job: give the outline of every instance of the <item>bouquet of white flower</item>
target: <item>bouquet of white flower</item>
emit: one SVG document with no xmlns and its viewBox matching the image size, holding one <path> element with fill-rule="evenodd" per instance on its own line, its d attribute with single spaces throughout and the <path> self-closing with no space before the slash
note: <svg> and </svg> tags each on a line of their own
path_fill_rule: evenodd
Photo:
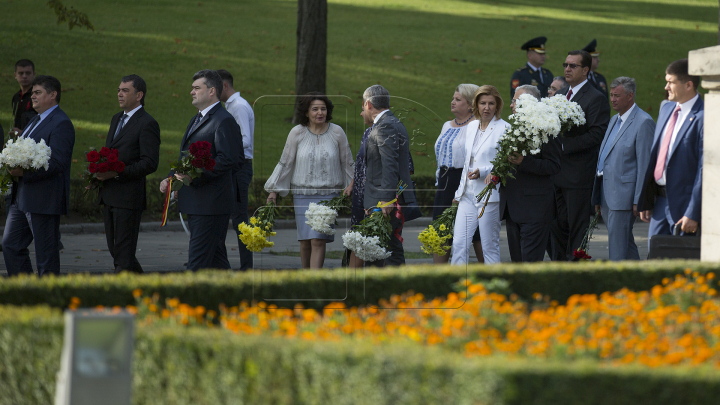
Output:
<svg viewBox="0 0 720 405">
<path fill-rule="evenodd" d="M 340 211 L 350 205 L 350 200 L 348 196 L 342 195 L 328 200 L 322 201 L 319 203 L 310 203 L 305 215 L 307 219 L 306 224 L 308 224 L 314 231 L 328 235 L 334 235 L 336 230 L 331 227 L 336 224 L 336 220 Z"/>
<path fill-rule="evenodd" d="M 28 171 L 35 171 L 41 168 L 48 169 L 51 153 L 51 149 L 42 138 L 39 143 L 30 138 L 18 138 L 17 140 L 13 139 L 9 139 L 4 148 L 0 154 L 0 185 L 0 192 L 5 193 L 11 186 L 13 179 L 9 172 L 11 169 L 18 168 Z"/>
<path fill-rule="evenodd" d="M 545 99 L 541 102 L 529 94 L 522 94 L 516 102 L 515 113 L 509 116 L 511 125 L 500 140 L 497 149 L 498 153 L 493 161 L 492 180 L 476 197 L 478 202 L 484 199 L 486 205 L 490 196 L 499 183 L 505 184 L 508 177 L 514 178 L 513 172 L 517 169 L 517 165 L 510 163 L 508 157 L 513 154 L 519 154 L 523 156 L 538 154 L 544 144 L 548 143 L 551 138 L 556 138 L 560 133 L 576 125 L 582 125 L 585 121 L 584 113 L 577 103 L 569 101 L 562 96 L 556 96 L 550 99 Z M 480 215 L 484 212 L 484 207 Z"/>
</svg>

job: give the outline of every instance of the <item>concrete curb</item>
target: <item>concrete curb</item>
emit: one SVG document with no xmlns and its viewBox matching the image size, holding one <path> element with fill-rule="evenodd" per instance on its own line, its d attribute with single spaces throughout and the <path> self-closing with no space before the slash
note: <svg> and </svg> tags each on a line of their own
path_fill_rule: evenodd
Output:
<svg viewBox="0 0 720 405">
<path fill-rule="evenodd" d="M 100 234 L 105 232 L 104 223 L 82 223 L 78 224 L 66 224 L 60 226 L 60 232 L 66 234 Z M 140 232 L 156 232 L 160 231 L 169 232 L 184 232 L 181 221 L 172 221 L 167 223 L 165 227 L 161 227 L 159 222 L 142 222 L 140 228 Z M 405 224 L 409 227 L 427 227 L 432 221 L 432 217 L 421 217 Z M 275 222 L 275 229 L 296 229 L 295 220 L 282 219 Z M 338 221 L 338 228 L 350 228 L 350 218 L 340 218 Z M 233 229 L 232 222 L 229 222 L 228 229 Z M 4 230 L 4 225 L 0 229 L 0 235 Z"/>
</svg>

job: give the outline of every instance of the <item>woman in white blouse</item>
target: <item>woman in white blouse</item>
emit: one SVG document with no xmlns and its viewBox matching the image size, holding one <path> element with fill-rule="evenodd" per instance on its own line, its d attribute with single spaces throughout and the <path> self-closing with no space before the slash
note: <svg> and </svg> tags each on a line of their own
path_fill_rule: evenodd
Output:
<svg viewBox="0 0 720 405">
<path fill-rule="evenodd" d="M 455 119 L 446 122 L 443 126 L 440 134 L 435 143 L 435 153 L 437 161 L 436 180 L 437 190 L 435 196 L 433 208 L 433 220 L 437 219 L 452 203 L 456 191 L 459 185 L 465 157 L 465 146 L 466 128 L 474 119 L 472 107 L 472 101 L 478 86 L 474 84 L 459 84 L 456 89 L 451 102 L 451 112 L 455 115 Z M 433 262 L 437 264 L 448 262 L 450 255 L 449 251 L 445 256 L 433 255 Z M 478 255 L 480 248 L 478 235 L 477 249 Z"/>
<path fill-rule="evenodd" d="M 276 202 L 277 195 L 286 196 L 290 190 L 293 195 L 293 202 L 301 256 L 302 268 L 322 269 L 324 261 L 327 242 L 333 242 L 334 236 L 315 232 L 306 223 L 305 213 L 310 203 L 316 203 L 336 197 L 350 184 L 353 176 L 353 161 L 347 137 L 341 127 L 329 122 L 332 118 L 333 105 L 329 98 L 318 92 L 309 92 L 297 105 L 302 122 L 290 131 L 280 160 L 265 185 L 265 190 L 269 192 L 268 201 Z"/>
<path fill-rule="evenodd" d="M 459 203 L 454 229 L 451 264 L 463 264 L 468 262 L 470 241 L 475 229 L 479 230 L 485 264 L 500 263 L 500 232 L 501 224 L 499 216 L 499 193 L 497 189 L 491 195 L 482 217 L 477 219 L 485 201 L 476 202 L 476 196 L 491 180 L 492 161 L 497 153 L 497 145 L 509 124 L 500 118 L 504 102 L 495 86 L 485 85 L 479 88 L 473 97 L 473 112 L 476 119 L 469 124 L 466 131 L 466 152 L 460 184 L 455 194 L 455 201 Z"/>
</svg>

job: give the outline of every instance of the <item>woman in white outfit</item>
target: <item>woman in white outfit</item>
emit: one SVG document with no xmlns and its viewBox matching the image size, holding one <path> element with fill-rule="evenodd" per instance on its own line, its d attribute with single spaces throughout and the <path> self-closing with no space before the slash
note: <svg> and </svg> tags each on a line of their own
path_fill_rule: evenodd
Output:
<svg viewBox="0 0 720 405">
<path fill-rule="evenodd" d="M 499 216 L 499 193 L 497 189 L 491 195 L 482 217 L 477 219 L 485 202 L 476 203 L 476 196 L 491 180 L 492 160 L 496 157 L 498 143 L 509 124 L 500 118 L 503 106 L 503 101 L 497 89 L 490 85 L 484 85 L 477 90 L 473 99 L 473 113 L 477 120 L 469 124 L 466 130 L 466 154 L 460 184 L 455 194 L 455 201 L 459 203 L 454 229 L 451 264 L 468 263 L 471 240 L 476 228 L 479 230 L 485 264 L 500 263 L 500 232 L 501 222 Z"/>
</svg>

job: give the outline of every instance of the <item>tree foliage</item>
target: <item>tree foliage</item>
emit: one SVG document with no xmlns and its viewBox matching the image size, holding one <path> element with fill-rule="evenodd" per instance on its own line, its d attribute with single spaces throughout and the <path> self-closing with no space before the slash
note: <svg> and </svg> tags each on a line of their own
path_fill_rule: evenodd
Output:
<svg viewBox="0 0 720 405">
<path fill-rule="evenodd" d="M 67 22 L 69 30 L 72 30 L 75 26 L 84 27 L 89 30 L 94 31 L 94 27 L 86 14 L 75 9 L 71 6 L 69 9 L 59 0 L 48 0 L 47 6 L 54 10 L 57 17 L 57 21 L 58 25 Z"/>
</svg>

